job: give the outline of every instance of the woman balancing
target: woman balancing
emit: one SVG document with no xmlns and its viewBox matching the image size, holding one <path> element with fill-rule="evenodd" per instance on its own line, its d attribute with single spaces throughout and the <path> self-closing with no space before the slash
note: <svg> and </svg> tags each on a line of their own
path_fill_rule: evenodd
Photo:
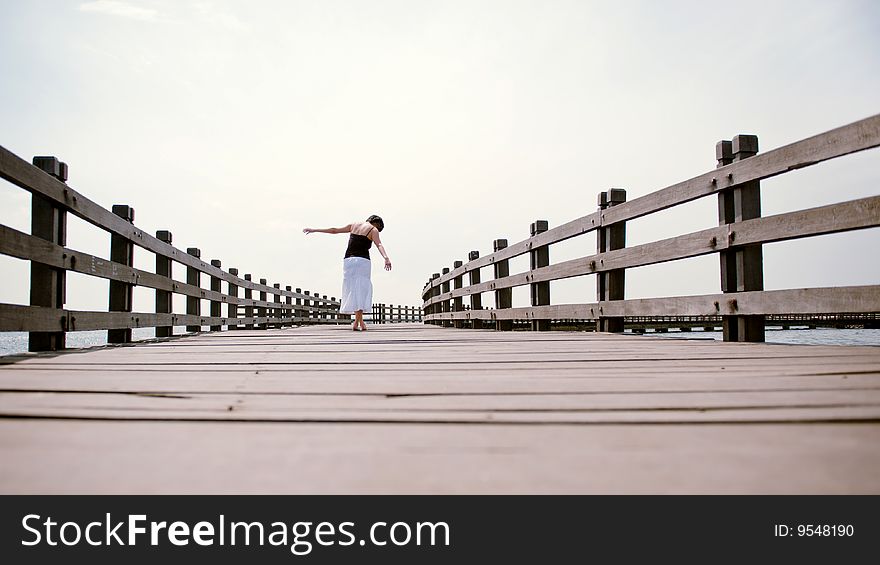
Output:
<svg viewBox="0 0 880 565">
<path fill-rule="evenodd" d="M 316 229 L 310 228 L 302 229 L 305 234 L 314 232 L 334 234 L 351 233 L 343 265 L 343 284 L 340 313 L 345 314 L 356 314 L 352 329 L 364 331 L 367 329 L 363 319 L 363 311 L 372 308 L 371 264 L 369 251 L 373 242 L 385 260 L 385 269 L 389 271 L 393 267 L 379 236 L 384 227 L 383 218 L 372 214 L 365 222 L 355 222 L 339 228 Z"/>
</svg>

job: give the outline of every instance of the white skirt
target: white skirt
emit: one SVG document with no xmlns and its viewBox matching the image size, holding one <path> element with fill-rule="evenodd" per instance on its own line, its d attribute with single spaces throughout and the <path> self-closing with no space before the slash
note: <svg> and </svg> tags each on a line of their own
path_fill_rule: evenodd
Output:
<svg viewBox="0 0 880 565">
<path fill-rule="evenodd" d="M 349 257 L 344 259 L 343 268 L 343 287 L 342 291 L 340 313 L 345 314 L 353 314 L 358 310 L 371 312 L 372 304 L 371 261 L 361 257 Z"/>
</svg>

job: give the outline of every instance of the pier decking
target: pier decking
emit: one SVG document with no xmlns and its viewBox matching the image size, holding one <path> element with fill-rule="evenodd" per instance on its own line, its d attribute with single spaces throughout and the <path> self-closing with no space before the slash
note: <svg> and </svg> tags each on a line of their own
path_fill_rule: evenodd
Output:
<svg viewBox="0 0 880 565">
<path fill-rule="evenodd" d="M 424 324 L 376 325 L 367 333 L 353 333 L 346 325 L 218 332 L 154 343 L 34 356 L 0 367 L 0 492 L 5 493 L 879 493 L 880 485 L 880 348 L 729 343 L 598 333 L 449 330 Z"/>
</svg>

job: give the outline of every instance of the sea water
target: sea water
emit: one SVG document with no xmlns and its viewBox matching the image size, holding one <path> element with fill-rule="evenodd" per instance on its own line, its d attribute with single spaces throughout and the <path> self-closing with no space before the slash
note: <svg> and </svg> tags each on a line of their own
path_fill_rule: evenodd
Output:
<svg viewBox="0 0 880 565">
<path fill-rule="evenodd" d="M 776 329 L 771 327 L 766 329 L 766 342 L 780 344 L 823 345 L 853 345 L 880 346 L 880 329 Z M 107 345 L 107 330 L 94 331 L 68 332 L 66 342 L 69 349 L 77 349 Z M 26 352 L 28 348 L 28 332 L 1 332 L 0 337 L 0 356 Z M 649 332 L 643 335 L 682 339 L 702 339 L 723 340 L 722 331 L 694 331 L 690 332 L 670 331 L 668 332 Z M 131 333 L 134 341 L 150 340 L 155 337 L 155 328 L 134 328 Z M 174 327 L 174 335 L 185 334 L 185 327 Z"/>
</svg>

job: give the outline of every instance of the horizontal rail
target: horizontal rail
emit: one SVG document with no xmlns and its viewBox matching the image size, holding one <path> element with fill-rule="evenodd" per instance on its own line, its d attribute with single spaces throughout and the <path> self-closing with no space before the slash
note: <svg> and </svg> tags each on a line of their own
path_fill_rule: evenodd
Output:
<svg viewBox="0 0 880 565">
<path fill-rule="evenodd" d="M 8 304 L 0 304 L 0 331 L 23 331 L 64 332 L 121 329 L 195 325 L 208 327 L 213 325 L 234 326 L 287 323 L 334 324 L 338 321 L 327 318 L 287 317 L 260 316 L 237 318 L 202 316 L 179 314 L 132 312 L 113 312 L 83 311 Z"/>
<path fill-rule="evenodd" d="M 439 294 L 425 301 L 425 306 L 478 293 L 604 272 L 624 268 L 630 268 L 695 257 L 745 245 L 760 243 L 769 243 L 880 226 L 880 195 L 805 210 L 758 218 L 635 246 L 579 258 Z"/>
<path fill-rule="evenodd" d="M 446 326 L 481 328 L 486 320 L 500 330 L 513 329 L 512 321 L 525 320 L 534 331 L 552 330 L 551 321 L 595 320 L 598 331 L 619 332 L 636 316 L 720 316 L 726 341 L 764 341 L 765 315 L 806 313 L 870 313 L 880 310 L 879 286 L 832 289 L 799 289 L 764 292 L 763 245 L 777 242 L 880 227 L 880 195 L 764 217 L 761 216 L 761 180 L 856 152 L 880 147 L 880 114 L 760 154 L 756 135 L 741 135 L 716 144 L 716 169 L 627 202 L 625 189 L 614 188 L 599 194 L 599 210 L 551 229 L 543 219 L 532 222 L 530 238 L 510 245 L 503 238 L 493 241 L 494 252 L 481 257 L 476 251 L 470 253 L 468 263 L 457 262 L 432 275 L 422 290 L 425 321 Z M 629 269 L 712 254 L 719 254 L 722 295 L 625 300 L 625 272 Z M 710 195 L 718 195 L 718 226 L 627 248 L 626 225 L 629 221 Z M 551 305 L 551 281 L 596 274 L 596 303 Z M 596 231 L 596 253 L 556 263 L 549 261 L 553 243 Z M 529 286 L 531 306 L 512 308 L 512 287 Z M 528 253 L 529 270 L 511 274 L 509 259 Z M 483 310 L 481 294 L 494 292 L 495 310 Z M 482 268 L 492 266 L 491 280 L 483 280 Z"/>
<path fill-rule="evenodd" d="M 781 315 L 790 314 L 863 313 L 880 311 L 880 285 L 816 288 L 745 292 L 599 302 L 583 304 L 565 304 L 485 310 L 474 310 L 428 314 L 423 317 L 425 321 L 480 320 L 529 320 L 538 319 L 561 320 L 595 320 L 601 316 L 618 317 L 761 315 L 766 314 Z"/>
<path fill-rule="evenodd" d="M 786 172 L 799 169 L 864 150 L 880 147 L 880 114 L 722 167 L 599 212 L 592 213 L 467 263 L 429 282 L 426 289 L 435 287 L 473 270 L 524 254 L 536 248 L 590 232 L 603 226 L 638 218 L 754 181 L 767 179 Z"/>
</svg>

